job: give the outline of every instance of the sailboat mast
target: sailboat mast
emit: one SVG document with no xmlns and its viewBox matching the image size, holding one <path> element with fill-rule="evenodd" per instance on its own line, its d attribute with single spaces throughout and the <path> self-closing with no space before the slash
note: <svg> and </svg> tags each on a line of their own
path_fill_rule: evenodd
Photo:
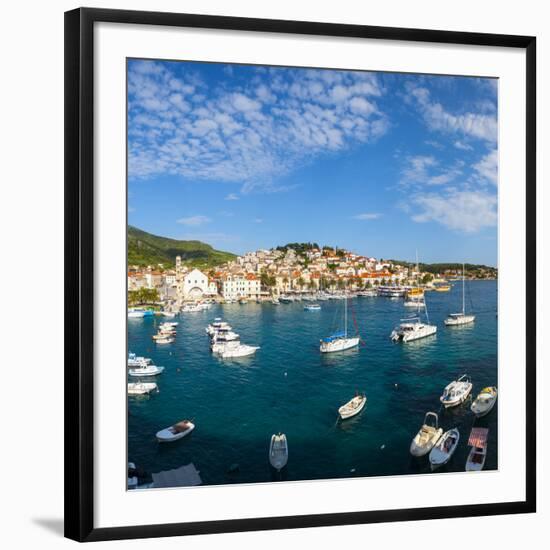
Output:
<svg viewBox="0 0 550 550">
<path fill-rule="evenodd" d="M 463 292 L 462 301 L 463 303 L 462 314 L 465 315 L 465 265 L 463 262 L 463 275 L 462 279 L 463 287 Z"/>
<path fill-rule="evenodd" d="M 347 338 L 347 293 L 345 290 L 345 328 L 344 330 L 345 334 L 345 338 Z"/>
</svg>

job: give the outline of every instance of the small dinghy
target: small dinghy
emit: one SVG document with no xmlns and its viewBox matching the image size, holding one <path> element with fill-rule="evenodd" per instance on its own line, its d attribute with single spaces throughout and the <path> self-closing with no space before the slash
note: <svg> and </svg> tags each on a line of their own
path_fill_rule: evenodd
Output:
<svg viewBox="0 0 550 550">
<path fill-rule="evenodd" d="M 481 417 L 487 415 L 491 411 L 495 404 L 497 399 L 497 387 L 486 387 L 480 392 L 473 402 L 471 406 L 471 410 L 477 417 Z"/>
<path fill-rule="evenodd" d="M 453 381 L 446 386 L 443 393 L 440 398 L 440 402 L 447 408 L 453 407 L 459 405 L 467 399 L 472 389 L 473 385 L 469 377 L 465 373 L 457 380 Z"/>
<path fill-rule="evenodd" d="M 367 400 L 366 396 L 363 392 L 363 394 L 358 394 L 345 404 L 338 409 L 339 414 L 341 419 L 344 420 L 352 417 L 358 414 L 363 409 L 366 404 Z"/>
<path fill-rule="evenodd" d="M 164 366 L 147 365 L 131 369 L 128 372 L 129 376 L 137 377 L 154 376 L 161 374 L 164 370 Z"/>
<path fill-rule="evenodd" d="M 457 447 L 459 442 L 460 434 L 458 428 L 453 428 L 443 434 L 439 440 L 430 452 L 429 459 L 432 471 L 445 464 L 449 461 Z"/>
<path fill-rule="evenodd" d="M 437 443 L 443 432 L 442 428 L 439 428 L 438 423 L 438 415 L 433 412 L 428 412 L 425 416 L 423 424 L 421 428 L 412 441 L 410 447 L 410 453 L 414 456 L 418 457 L 426 455 Z"/>
<path fill-rule="evenodd" d="M 468 455 L 465 467 L 465 471 L 481 471 L 483 468 L 485 463 L 487 452 L 487 442 L 489 429 L 485 428 L 472 428 L 469 439 L 468 445 L 472 447 Z"/>
<path fill-rule="evenodd" d="M 157 384 L 153 382 L 129 382 L 127 390 L 129 396 L 145 395 L 157 390 L 158 388 Z"/>
<path fill-rule="evenodd" d="M 159 335 L 156 339 L 154 336 L 154 340 L 156 344 L 170 344 L 174 342 L 175 340 L 173 337 L 169 336 L 161 336 Z"/>
<path fill-rule="evenodd" d="M 272 467 L 279 471 L 286 466 L 288 459 L 288 448 L 286 435 L 281 433 L 272 435 L 269 452 L 269 460 Z"/>
<path fill-rule="evenodd" d="M 128 355 L 128 367 L 132 368 L 134 367 L 138 367 L 150 364 L 152 362 L 150 358 L 146 358 L 141 356 L 136 356 L 136 354 L 130 352 Z"/>
<path fill-rule="evenodd" d="M 195 425 L 189 420 L 183 420 L 173 425 L 156 433 L 156 437 L 159 442 L 170 442 L 178 440 L 184 437 L 193 431 Z"/>
</svg>

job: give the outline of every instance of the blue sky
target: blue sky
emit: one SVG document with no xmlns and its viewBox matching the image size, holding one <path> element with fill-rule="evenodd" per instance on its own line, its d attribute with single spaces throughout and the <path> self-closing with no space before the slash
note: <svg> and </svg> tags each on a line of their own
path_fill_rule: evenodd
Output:
<svg viewBox="0 0 550 550">
<path fill-rule="evenodd" d="M 417 249 L 422 262 L 463 261 L 497 265 L 497 82 L 491 79 L 311 69 L 283 68 L 200 63 L 133 60 L 128 62 L 128 222 L 147 231 L 172 238 L 201 240 L 221 249 L 239 253 L 296 241 L 309 241 L 339 246 L 374 257 L 413 259 Z"/>
</svg>

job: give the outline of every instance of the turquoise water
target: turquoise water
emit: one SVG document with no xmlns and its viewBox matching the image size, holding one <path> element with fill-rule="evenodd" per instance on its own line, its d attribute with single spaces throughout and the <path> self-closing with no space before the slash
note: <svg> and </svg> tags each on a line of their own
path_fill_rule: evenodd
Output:
<svg viewBox="0 0 550 550">
<path fill-rule="evenodd" d="M 160 393 L 144 398 L 129 398 L 128 435 L 128 459 L 149 474 L 194 462 L 205 484 L 220 484 L 429 473 L 428 458 L 414 459 L 409 453 L 409 444 L 421 425 L 426 411 L 438 411 L 442 428 L 460 427 L 461 442 L 450 463 L 438 472 L 463 471 L 468 451 L 467 440 L 473 424 L 490 428 L 486 469 L 497 469 L 497 407 L 486 417 L 475 421 L 467 403 L 446 411 L 440 408 L 439 397 L 446 384 L 465 372 L 472 377 L 474 396 L 485 386 L 497 384 L 497 285 L 495 281 L 467 282 L 467 309 L 471 300 L 476 318 L 475 325 L 447 328 L 442 323 L 448 312 L 461 310 L 461 283 L 455 283 L 450 293 L 426 293 L 430 321 L 438 325 L 438 335 L 406 344 L 392 344 L 388 335 L 400 319 L 410 314 L 401 301 L 384 298 L 356 298 L 350 301 L 365 345 L 342 353 L 320 355 L 318 347 L 319 338 L 329 334 L 342 314 L 343 300 L 321 301 L 322 311 L 304 312 L 304 302 L 275 306 L 271 304 L 221 305 L 204 312 L 179 315 L 176 340 L 172 345 L 155 346 L 151 339 L 161 318 L 128 320 L 128 346 L 131 351 L 152 358 L 155 364 L 167 367 L 156 379 Z M 211 355 L 205 328 L 217 315 L 229 322 L 245 344 L 262 346 L 255 356 L 229 361 Z M 267 459 L 271 434 L 281 431 L 288 435 L 289 463 L 280 475 L 273 472 Z M 171 444 L 157 444 L 154 433 L 184 418 L 193 418 L 197 428 L 191 435 Z M 367 392 L 367 406 L 357 417 L 337 423 L 337 408 L 351 398 L 357 390 Z M 238 472 L 227 471 L 238 463 Z"/>
</svg>

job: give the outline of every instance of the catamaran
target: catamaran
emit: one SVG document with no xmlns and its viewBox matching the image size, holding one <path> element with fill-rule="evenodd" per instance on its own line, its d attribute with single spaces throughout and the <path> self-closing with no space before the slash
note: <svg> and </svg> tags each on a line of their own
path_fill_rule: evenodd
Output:
<svg viewBox="0 0 550 550">
<path fill-rule="evenodd" d="M 344 330 L 333 334 L 320 340 L 320 353 L 327 353 L 347 350 L 359 345 L 360 340 L 360 336 L 348 337 L 347 326 L 347 294 L 344 295 L 345 302 L 344 307 Z"/>
<path fill-rule="evenodd" d="M 401 323 L 393 330 L 390 336 L 391 340 L 395 342 L 408 342 L 433 335 L 437 332 L 437 326 L 429 324 L 428 310 L 425 301 L 418 301 L 416 305 L 417 309 L 417 314 L 414 316 L 409 318 L 401 319 Z M 426 323 L 422 322 L 420 316 L 420 310 L 423 306 L 426 318 Z M 417 266 L 418 264 L 418 254 L 417 256 Z"/>
<path fill-rule="evenodd" d="M 471 315 L 465 315 L 465 283 L 464 266 L 463 262 L 462 287 L 462 312 L 458 313 L 451 313 L 444 321 L 445 326 L 456 326 L 463 325 L 471 323 L 475 321 L 475 316 L 470 314 Z"/>
<path fill-rule="evenodd" d="M 428 323 L 422 323 L 419 315 L 410 318 L 402 319 L 400 324 L 393 330 L 390 336 L 392 341 L 396 342 L 400 341 L 404 342 L 408 342 L 433 335 L 437 332 L 437 326 L 429 324 L 429 320 L 426 305 L 424 302 L 424 307 Z"/>
</svg>

